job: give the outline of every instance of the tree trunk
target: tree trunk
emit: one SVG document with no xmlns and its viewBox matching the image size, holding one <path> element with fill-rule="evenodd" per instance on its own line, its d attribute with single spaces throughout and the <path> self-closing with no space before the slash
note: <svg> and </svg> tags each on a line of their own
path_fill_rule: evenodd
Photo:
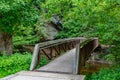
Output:
<svg viewBox="0 0 120 80">
<path fill-rule="evenodd" d="M 7 33 L 0 33 L 0 52 L 1 52 L 5 51 L 6 53 L 6 55 L 8 55 L 12 54 L 13 50 L 12 45 L 12 35 Z"/>
</svg>

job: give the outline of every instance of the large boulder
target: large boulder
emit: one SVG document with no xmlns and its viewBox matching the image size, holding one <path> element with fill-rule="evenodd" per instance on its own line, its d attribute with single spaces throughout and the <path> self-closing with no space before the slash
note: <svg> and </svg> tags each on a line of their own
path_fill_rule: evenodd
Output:
<svg viewBox="0 0 120 80">
<path fill-rule="evenodd" d="M 45 29 L 46 37 L 45 35 L 46 40 L 53 40 L 58 33 L 60 31 L 58 30 L 50 23 L 48 24 L 46 24 Z"/>
<path fill-rule="evenodd" d="M 62 24 L 61 20 L 58 15 L 53 15 L 53 17 L 52 17 L 50 22 L 45 24 L 45 28 L 46 38 L 45 36 L 46 40 L 51 40 L 55 39 L 55 37 L 58 33 L 58 32 L 62 30 Z"/>
</svg>

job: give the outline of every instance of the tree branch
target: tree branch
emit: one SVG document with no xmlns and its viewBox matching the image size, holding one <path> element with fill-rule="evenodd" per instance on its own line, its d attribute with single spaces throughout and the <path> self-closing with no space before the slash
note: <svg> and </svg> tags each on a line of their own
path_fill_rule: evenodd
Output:
<svg viewBox="0 0 120 80">
<path fill-rule="evenodd" d="M 2 18 L 2 14 L 0 14 L 0 18 Z"/>
</svg>

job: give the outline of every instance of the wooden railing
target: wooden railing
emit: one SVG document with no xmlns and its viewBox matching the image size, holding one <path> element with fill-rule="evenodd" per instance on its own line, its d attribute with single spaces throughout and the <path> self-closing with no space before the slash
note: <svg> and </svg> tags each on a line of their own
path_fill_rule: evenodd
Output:
<svg viewBox="0 0 120 80">
<path fill-rule="evenodd" d="M 40 58 L 41 52 L 51 60 L 52 59 L 64 52 L 68 51 L 66 50 L 72 50 L 70 49 L 76 48 L 76 59 L 75 63 L 74 67 L 75 65 L 75 69 L 73 73 L 74 74 L 78 74 L 79 72 L 80 67 L 78 66 L 81 66 L 81 63 L 83 67 L 83 64 L 88 58 L 91 52 L 97 47 L 98 43 L 98 39 L 96 38 L 91 39 L 81 38 L 69 38 L 67 39 L 62 39 L 50 41 L 36 44 L 34 50 L 31 64 L 30 69 L 30 70 L 34 70 L 36 66 L 36 65 L 40 63 Z M 88 46 L 87 44 L 88 42 L 89 46 L 90 47 L 90 45 L 93 46 L 93 47 L 89 48 L 83 46 L 86 45 L 87 46 Z M 85 53 L 84 49 L 85 51 L 85 49 L 89 52 Z M 82 44 L 84 43 L 84 45 L 80 46 L 82 45 L 80 44 Z M 84 61 L 82 64 L 81 61 Z M 83 56 L 85 57 L 83 60 Z M 82 51 L 82 53 L 79 52 Z M 88 55 L 87 56 L 87 57 L 84 56 Z M 91 42 L 92 41 L 94 42 Z"/>
</svg>

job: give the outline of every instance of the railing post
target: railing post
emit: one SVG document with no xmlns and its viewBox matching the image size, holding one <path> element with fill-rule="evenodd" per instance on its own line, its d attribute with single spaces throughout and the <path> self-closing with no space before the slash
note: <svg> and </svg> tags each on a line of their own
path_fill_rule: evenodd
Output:
<svg viewBox="0 0 120 80">
<path fill-rule="evenodd" d="M 30 68 L 30 70 L 34 70 L 35 67 L 37 63 L 38 59 L 39 47 L 39 45 L 35 45 L 34 51 L 33 54 L 32 60 Z"/>
<path fill-rule="evenodd" d="M 79 72 L 79 59 L 80 47 L 80 41 L 76 46 L 76 51 L 74 64 L 74 67 L 73 71 L 74 69 L 73 74 L 78 74 Z"/>
</svg>

